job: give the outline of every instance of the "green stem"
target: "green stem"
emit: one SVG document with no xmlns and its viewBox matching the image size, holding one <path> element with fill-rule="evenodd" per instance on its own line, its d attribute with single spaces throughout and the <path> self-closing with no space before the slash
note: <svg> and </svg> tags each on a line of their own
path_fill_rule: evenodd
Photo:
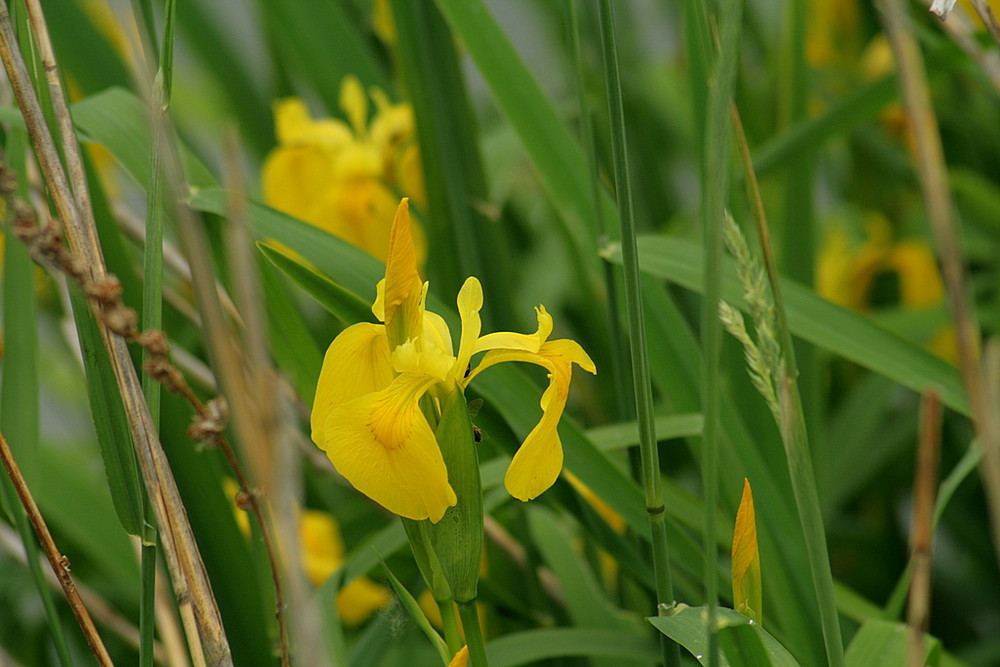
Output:
<svg viewBox="0 0 1000 667">
<path fill-rule="evenodd" d="M 732 98 L 737 66 L 742 7 L 738 1 L 720 4 L 717 22 L 719 28 L 718 55 L 708 86 L 707 112 L 702 160 L 702 217 L 704 221 L 703 241 L 705 268 L 701 323 L 704 353 L 701 376 L 704 423 L 702 443 L 702 476 L 705 507 L 704 522 L 704 579 L 707 607 L 708 665 L 719 665 L 719 650 L 716 623 L 718 599 L 716 516 L 718 501 L 718 460 L 720 421 L 720 367 L 722 326 L 717 314 L 721 293 L 723 246 L 722 233 L 729 193 L 730 175 L 730 132 L 729 109 Z"/>
<path fill-rule="evenodd" d="M 463 644 L 457 618 L 455 612 L 455 604 L 451 599 L 437 602 L 441 616 L 445 639 L 448 650 L 452 656 L 460 650 Z"/>
<path fill-rule="evenodd" d="M 653 420 L 652 395 L 639 272 L 637 247 L 628 164 L 622 92 L 616 45 L 613 5 L 610 0 L 602 0 L 599 4 L 602 48 L 604 59 L 611 132 L 613 160 L 621 234 L 626 306 L 629 329 L 632 335 L 631 360 L 633 387 L 639 430 L 639 440 L 646 508 L 649 516 L 652 538 L 654 574 L 657 605 L 671 605 L 674 601 L 664 509 L 660 467 Z M 665 665 L 679 665 L 679 647 L 661 634 L 661 645 Z"/>
<path fill-rule="evenodd" d="M 160 124 L 154 121 L 149 164 L 149 185 L 147 192 L 146 238 L 143 257 L 143 296 L 142 325 L 145 330 L 162 330 L 163 231 L 165 215 L 163 199 L 165 193 L 161 146 L 161 134 L 157 129 Z M 140 628 L 140 667 L 152 667 L 154 659 L 156 564 L 157 555 L 155 519 L 144 493 L 145 519 L 141 551 Z M 158 59 L 158 69 L 151 92 L 151 113 L 165 113 L 169 103 L 172 77 L 173 38 L 176 10 L 175 0 L 166 0 L 165 9 L 163 38 Z M 158 430 L 160 425 L 161 383 L 145 373 L 141 380 L 145 400 L 148 406 L 153 427 Z M 151 8 L 147 4 L 142 11 L 148 30 L 153 28 Z M 142 354 L 144 363 L 149 360 L 149 352 L 144 348 Z"/>
<path fill-rule="evenodd" d="M 783 442 L 795 500 L 806 546 L 807 557 L 814 586 L 827 658 L 831 667 L 839 667 L 844 664 L 844 652 L 831 572 L 821 507 L 809 449 L 806 423 L 800 394 L 796 382 L 799 373 L 790 330 L 788 326 L 769 230 L 762 216 L 755 216 L 765 266 L 775 306 L 777 332 L 783 353 L 784 373 L 778 386 L 781 417 L 779 427 Z"/>
<path fill-rule="evenodd" d="M 140 634 L 139 661 L 140 667 L 152 667 L 154 663 L 154 657 L 155 603 L 155 590 L 157 549 L 155 545 L 143 543 L 141 547 L 141 579 L 139 627 Z"/>
<path fill-rule="evenodd" d="M 485 643 L 480 624 L 475 600 L 458 603 L 459 611 L 465 636 L 466 643 L 469 649 L 470 663 L 473 667 L 487 667 L 488 663 L 485 650 Z"/>
<path fill-rule="evenodd" d="M 598 245 L 604 247 L 611 234 L 617 234 L 617 229 L 607 227 L 601 208 L 601 184 L 595 151 L 590 109 L 586 100 L 586 87 L 585 72 L 581 48 L 580 3 L 571 0 L 567 0 L 571 24 L 570 29 L 573 55 L 575 66 L 581 140 L 588 164 Z M 608 331 L 612 364 L 612 384 L 614 388 L 615 414 L 620 422 L 634 417 L 627 399 L 629 394 L 628 360 L 626 356 L 625 334 L 622 329 L 620 317 L 621 312 L 618 286 L 613 265 L 608 262 L 602 262 L 602 276 L 607 297 Z"/>
</svg>

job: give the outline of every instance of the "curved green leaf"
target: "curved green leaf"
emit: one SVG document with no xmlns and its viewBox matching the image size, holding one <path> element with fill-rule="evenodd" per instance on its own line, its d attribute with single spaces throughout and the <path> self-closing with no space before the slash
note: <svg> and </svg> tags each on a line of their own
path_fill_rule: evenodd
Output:
<svg viewBox="0 0 1000 667">
<path fill-rule="evenodd" d="M 944 404 L 964 414 L 968 414 L 968 405 L 957 369 L 924 349 L 880 327 L 872 321 L 823 299 L 801 285 L 786 279 L 781 282 L 789 325 L 793 334 L 807 341 L 881 374 L 919 393 L 937 386 Z M 696 291 L 701 290 L 704 261 L 701 249 L 696 243 L 682 239 L 658 237 L 644 237 L 639 240 L 640 262 L 644 271 Z M 742 304 L 741 289 L 731 262 L 727 262 L 723 281 L 723 298 L 735 304 Z M 620 248 L 610 245 L 601 252 L 610 262 L 621 263 Z"/>
</svg>

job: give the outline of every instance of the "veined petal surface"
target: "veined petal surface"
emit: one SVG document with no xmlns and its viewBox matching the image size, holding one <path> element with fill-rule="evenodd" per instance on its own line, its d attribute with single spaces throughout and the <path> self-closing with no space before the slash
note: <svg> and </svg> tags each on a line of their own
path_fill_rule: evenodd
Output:
<svg viewBox="0 0 1000 667">
<path fill-rule="evenodd" d="M 332 410 L 345 403 L 366 394 L 387 388 L 393 379 L 389 349 L 384 326 L 370 323 L 357 323 L 342 331 L 328 348 L 321 370 L 311 414 L 312 440 L 324 449 L 324 430 L 327 418 Z"/>
<path fill-rule="evenodd" d="M 325 423 L 325 451 L 337 470 L 356 488 L 395 514 L 415 520 L 430 518 L 433 523 L 440 520 L 447 508 L 458 502 L 455 493 L 449 483 L 447 470 L 432 430 L 418 404 L 421 396 L 437 379 L 406 374 L 396 378 L 387 388 L 361 396 L 330 411 Z"/>
</svg>

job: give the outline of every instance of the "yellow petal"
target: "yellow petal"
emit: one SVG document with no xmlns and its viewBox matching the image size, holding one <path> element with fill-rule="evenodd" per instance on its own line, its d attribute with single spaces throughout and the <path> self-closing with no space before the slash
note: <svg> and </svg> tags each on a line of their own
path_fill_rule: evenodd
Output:
<svg viewBox="0 0 1000 667">
<path fill-rule="evenodd" d="M 356 134 L 362 136 L 366 134 L 368 107 L 368 101 L 362 85 L 356 76 L 348 75 L 343 78 L 341 84 L 339 103 L 347 116 Z"/>
<path fill-rule="evenodd" d="M 377 611 L 388 606 L 392 599 L 388 589 L 366 577 L 360 577 L 348 583 L 339 591 L 336 601 L 340 620 L 348 626 L 356 626 L 366 621 Z"/>
<path fill-rule="evenodd" d="M 515 455 L 505 475 L 505 486 L 512 497 L 524 501 L 531 500 L 545 491 L 555 482 L 562 468 L 563 452 L 557 428 L 568 395 L 570 370 L 567 365 L 551 365 L 549 374 L 550 384 L 540 399 L 543 413 L 540 421 L 528 435 Z"/>
<path fill-rule="evenodd" d="M 737 611 L 754 620 L 758 623 L 762 623 L 762 592 L 761 569 L 757 540 L 754 505 L 749 481 L 745 477 L 743 492 L 735 522 L 732 552 L 732 580 L 734 607 Z"/>
<path fill-rule="evenodd" d="M 462 328 L 458 354 L 451 372 L 451 378 L 463 378 L 471 360 L 481 328 L 481 320 L 479 312 L 483 304 L 483 296 L 481 284 L 476 277 L 469 277 L 463 285 L 457 298 L 457 304 L 461 319 Z"/>
<path fill-rule="evenodd" d="M 434 522 L 439 521 L 446 509 L 457 502 L 456 496 L 448 481 L 447 470 L 433 433 L 418 404 L 420 397 L 438 379 L 406 374 L 396 378 L 389 387 L 360 397 L 342 405 L 330 412 L 325 424 L 325 451 L 337 470 L 356 488 L 392 512 L 416 520 L 429 518 Z"/>
<path fill-rule="evenodd" d="M 326 193 L 333 176 L 333 160 L 327 151 L 317 146 L 303 145 L 290 147 L 279 147 L 269 154 L 262 167 L 262 186 L 265 202 L 270 206 L 283 212 L 313 224 L 318 224 L 313 216 L 317 205 Z"/>
<path fill-rule="evenodd" d="M 344 146 L 353 140 L 351 132 L 342 122 L 332 119 L 312 119 L 305 102 L 297 98 L 287 98 L 275 102 L 273 107 L 277 137 L 280 144 L 287 147 L 308 144 L 334 149 Z"/>
<path fill-rule="evenodd" d="M 470 658 L 468 646 L 464 645 L 455 655 L 449 663 L 448 667 L 467 667 Z"/>
<path fill-rule="evenodd" d="M 423 284 L 419 276 L 412 229 L 409 212 L 408 200 L 404 198 L 399 205 L 391 228 L 384 288 L 383 304 L 385 321 L 387 326 L 390 343 L 393 347 L 422 334 L 423 315 L 420 303 L 423 290 Z"/>
<path fill-rule="evenodd" d="M 498 332 L 485 335 L 478 340 L 475 347 L 475 352 L 498 349 L 521 350 L 536 352 L 551 334 L 553 327 L 552 317 L 542 305 L 535 309 L 539 328 L 534 334 L 522 334 L 510 332 Z"/>
<path fill-rule="evenodd" d="M 322 585 L 344 561 L 344 548 L 338 526 L 330 514 L 316 510 L 306 509 L 300 514 L 299 533 L 302 550 L 303 567 L 308 578 L 316 586 Z"/>
<path fill-rule="evenodd" d="M 317 385 L 311 417 L 312 440 L 322 448 L 326 448 L 324 428 L 328 416 L 332 410 L 353 399 L 388 387 L 392 381 L 393 375 L 390 363 L 389 349 L 384 326 L 368 323 L 359 323 L 349 327 L 340 333 L 327 350 Z"/>
<path fill-rule="evenodd" d="M 540 421 L 528 435 L 509 466 L 505 479 L 505 486 L 512 496 L 524 501 L 535 498 L 550 487 L 558 476 L 562 466 L 563 454 L 557 427 L 568 396 L 573 363 L 590 372 L 596 374 L 596 367 L 584 350 L 574 341 L 566 339 L 545 342 L 536 353 L 520 350 L 495 350 L 488 352 L 470 376 L 469 381 L 484 369 L 496 364 L 511 361 L 525 362 L 540 365 L 548 369 L 550 384 L 542 396 L 540 402 L 543 413 Z"/>
</svg>

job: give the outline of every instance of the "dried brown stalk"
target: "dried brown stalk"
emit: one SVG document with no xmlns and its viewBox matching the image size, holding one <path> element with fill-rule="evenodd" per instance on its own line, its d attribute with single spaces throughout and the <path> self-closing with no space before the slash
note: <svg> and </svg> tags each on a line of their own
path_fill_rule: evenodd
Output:
<svg viewBox="0 0 1000 667">
<path fill-rule="evenodd" d="M 52 569 L 58 579 L 73 612 L 98 663 L 103 666 L 112 666 L 113 664 L 93 621 L 77 590 L 70 572 L 70 560 L 59 551 L 36 504 L 2 433 L 0 433 L 0 457 Z"/>
<path fill-rule="evenodd" d="M 979 329 L 968 303 L 964 256 L 958 238 L 938 125 L 931 101 L 923 59 L 909 24 L 909 18 L 903 0 L 881 0 L 879 5 L 883 13 L 883 19 L 898 67 L 903 101 L 916 149 L 916 167 L 931 229 L 942 263 L 944 281 L 953 320 L 956 328 L 959 366 L 970 407 L 970 413 L 979 444 L 983 449 L 983 459 L 980 466 L 988 501 L 995 555 L 1000 563 L 1000 428 L 990 414 L 985 395 L 985 379 L 978 357 Z"/>
<path fill-rule="evenodd" d="M 158 524 L 164 553 L 182 612 L 188 607 L 209 663 L 213 665 L 232 665 L 231 654 L 215 599 L 177 489 L 154 427 L 124 340 L 114 335 L 98 311 L 99 325 L 126 410 L 139 464 Z M 33 1 L 30 5 L 35 33 L 54 99 L 54 109 L 72 179 L 63 170 L 60 157 L 48 128 L 16 40 L 6 5 L 0 3 L 0 55 L 15 94 L 45 181 L 63 224 L 73 257 L 79 258 L 84 272 L 98 285 L 107 285 L 107 273 L 97 238 L 77 143 L 72 131 L 72 124 L 58 80 L 56 63 L 45 30 L 39 3 Z M 193 628 L 187 628 L 190 643 L 194 646 Z"/>
<path fill-rule="evenodd" d="M 923 667 L 925 654 L 924 636 L 928 628 L 931 592 L 931 552 L 941 430 L 941 405 L 937 391 L 930 391 L 922 398 L 919 443 L 914 484 L 913 519 L 910 548 L 911 552 L 912 574 L 907 615 L 907 621 L 911 631 L 907 666 L 912 667 Z"/>
</svg>

